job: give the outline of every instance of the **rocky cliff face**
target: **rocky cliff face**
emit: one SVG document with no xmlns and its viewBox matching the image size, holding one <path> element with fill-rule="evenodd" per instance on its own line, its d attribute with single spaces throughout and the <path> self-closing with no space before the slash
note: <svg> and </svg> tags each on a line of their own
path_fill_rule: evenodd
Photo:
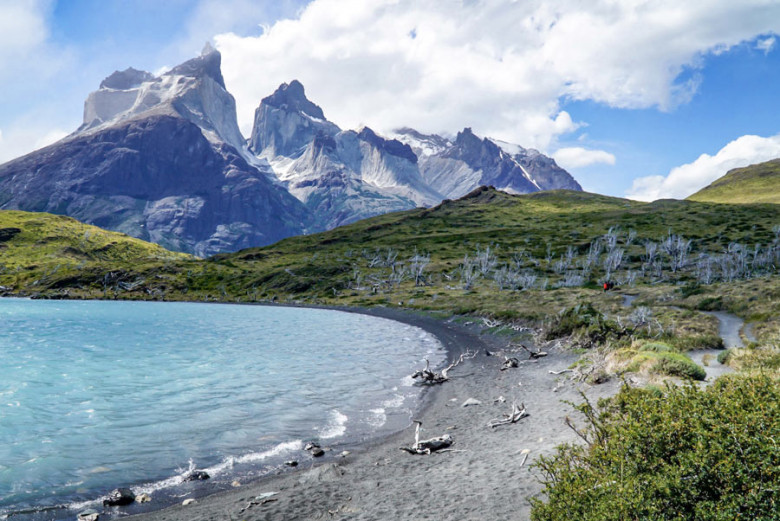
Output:
<svg viewBox="0 0 780 521">
<path fill-rule="evenodd" d="M 250 147 L 259 157 L 268 161 L 284 186 L 310 210 L 319 229 L 328 229 L 379 214 L 438 203 L 443 198 L 427 185 L 420 174 L 416 155 L 411 148 L 397 140 L 385 139 L 366 127 L 358 131 L 344 131 L 326 119 L 321 108 L 307 99 L 302 85 L 297 80 L 279 87 L 271 96 L 264 98 L 256 111 Z"/>
<path fill-rule="evenodd" d="M 225 89 L 219 67 L 220 55 L 210 49 L 203 55 L 179 66 L 160 77 L 131 69 L 110 75 L 85 102 L 85 124 L 65 140 L 0 166 L 0 208 L 65 214 L 86 222 L 161 244 L 166 247 L 203 256 L 268 243 L 306 231 L 310 225 L 309 214 L 301 203 L 254 165 L 237 126 L 233 98 Z"/>
</svg>

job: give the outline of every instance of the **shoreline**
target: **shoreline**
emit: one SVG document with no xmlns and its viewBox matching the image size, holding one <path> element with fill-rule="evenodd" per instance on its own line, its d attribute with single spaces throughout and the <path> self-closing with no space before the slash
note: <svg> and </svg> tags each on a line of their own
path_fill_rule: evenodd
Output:
<svg viewBox="0 0 780 521">
<path fill-rule="evenodd" d="M 111 519 L 139 513 L 150 513 L 179 504 L 179 497 L 202 497 L 230 489 L 230 480 L 237 479 L 244 483 L 296 470 L 282 465 L 280 458 L 277 465 L 273 464 L 258 472 L 249 468 L 244 468 L 232 476 L 228 474 L 217 481 L 213 479 L 194 483 L 179 490 L 170 490 L 170 481 L 184 475 L 186 471 L 148 482 L 144 480 L 129 486 L 137 493 L 151 493 L 154 499 L 150 504 L 135 503 L 127 507 L 110 509 L 100 513 L 102 519 Z M 413 417 L 428 404 L 429 389 L 417 389 L 414 393 L 414 404 L 407 408 L 403 419 L 387 422 L 391 429 L 374 427 L 368 430 L 356 432 L 349 436 L 331 440 L 329 434 L 320 440 L 316 434 L 311 438 L 303 437 L 295 441 L 301 448 L 308 439 L 319 441 L 326 450 L 326 455 L 316 461 L 328 461 L 343 450 L 351 450 L 383 439 L 406 427 Z M 25 508 L 9 512 L 0 519 L 73 519 L 80 512 L 91 510 L 101 511 L 98 499 L 79 499 L 56 505 Z M 427 317 L 417 316 L 415 321 L 410 320 L 411 313 L 404 311 L 359 309 L 351 308 L 302 306 L 298 305 L 289 306 L 273 304 L 268 307 L 294 307 L 346 312 L 393 321 L 398 325 L 415 326 L 412 322 L 433 320 Z M 434 335 L 428 332 L 433 326 L 429 322 L 428 327 L 417 329 L 418 333 L 425 332 L 436 339 L 435 365 L 444 367 L 453 354 L 449 351 L 452 344 L 442 340 L 442 334 Z M 298 460 L 303 468 L 314 459 L 308 453 L 293 447 L 293 451 L 287 453 L 287 459 Z M 241 305 L 264 305 L 259 303 L 244 303 Z M 162 484 L 163 489 L 157 490 L 156 484 Z M 274 451 L 279 447 L 275 446 L 265 452 Z M 206 464 L 206 470 L 211 474 L 211 467 Z M 190 470 L 195 468 L 190 460 Z M 280 445 L 290 445 L 289 441 Z M 185 302 L 197 304 L 201 302 Z"/>
<path fill-rule="evenodd" d="M 620 383 L 613 381 L 595 387 L 547 373 L 565 369 L 579 357 L 556 346 L 546 347 L 548 357 L 523 363 L 516 369 L 498 371 L 503 360 L 485 353 L 506 348 L 507 339 L 483 333 L 481 325 L 462 325 L 419 312 L 392 308 L 353 308 L 329 306 L 303 306 L 269 303 L 273 306 L 306 307 L 372 315 L 421 328 L 438 338 L 449 362 L 468 349 L 477 351 L 477 356 L 452 369 L 449 382 L 424 390 L 416 417 L 423 422 L 422 438 L 451 434 L 454 439 L 453 452 L 418 457 L 398 450 L 414 441 L 413 425 L 393 434 L 365 440 L 347 448 L 351 453 L 344 458 L 333 451 L 324 458 L 303 462 L 298 468 L 277 471 L 229 490 L 209 492 L 207 487 L 179 499 L 195 498 L 195 503 L 184 506 L 146 504 L 147 512 L 122 515 L 135 521 L 337 519 L 373 520 L 380 519 L 482 519 L 486 517 L 528 519 L 531 511 L 528 499 L 542 490 L 531 464 L 540 454 L 551 454 L 559 443 L 576 441 L 576 436 L 564 424 L 565 416 L 576 416 L 573 409 L 560 401 L 581 402 L 580 389 L 593 400 L 616 393 Z M 515 424 L 489 429 L 486 422 L 507 412 L 514 398 L 525 403 L 530 416 Z M 481 401 L 479 405 L 461 407 L 468 397 Z M 508 402 L 495 402 L 502 395 Z"/>
</svg>

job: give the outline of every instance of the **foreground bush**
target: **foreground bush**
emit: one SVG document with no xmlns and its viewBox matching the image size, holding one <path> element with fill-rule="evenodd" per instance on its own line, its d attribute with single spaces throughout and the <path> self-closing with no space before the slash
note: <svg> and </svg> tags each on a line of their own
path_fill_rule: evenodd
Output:
<svg viewBox="0 0 780 521">
<path fill-rule="evenodd" d="M 542 471 L 547 503 L 534 498 L 533 521 L 576 520 L 764 520 L 777 519 L 780 494 L 780 384 L 766 374 L 746 377 L 723 377 L 704 390 L 694 386 L 668 387 L 662 391 L 625 388 L 611 400 L 600 404 L 598 411 L 587 403 L 578 407 L 588 419 L 588 426 L 580 433 L 588 444 L 561 446 L 553 457 L 541 457 L 537 465 Z"/>
</svg>

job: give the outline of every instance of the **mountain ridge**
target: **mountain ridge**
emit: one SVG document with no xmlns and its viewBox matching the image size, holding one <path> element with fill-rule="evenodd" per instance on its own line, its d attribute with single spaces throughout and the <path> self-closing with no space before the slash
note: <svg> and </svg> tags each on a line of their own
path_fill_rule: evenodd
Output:
<svg viewBox="0 0 780 521">
<path fill-rule="evenodd" d="M 225 87 L 219 52 L 207 45 L 201 54 L 158 76 L 132 68 L 112 72 L 85 101 L 83 125 L 57 143 L 0 165 L 0 208 L 59 213 L 200 256 L 272 243 L 284 237 L 324 230 L 383 213 L 439 204 L 444 198 L 455 198 L 485 183 L 517 194 L 545 188 L 582 188 L 549 158 L 547 164 L 535 163 L 540 178 L 549 174 L 551 181 L 541 184 L 519 163 L 491 139 L 478 137 L 467 127 L 454 142 L 408 129 L 397 135 L 383 136 L 368 127 L 345 131 L 326 119 L 322 108 L 307 98 L 303 84 L 296 80 L 284 83 L 259 103 L 250 139 L 244 139 L 237 125 L 235 100 Z M 425 151 L 415 147 L 425 140 L 429 142 Z"/>
</svg>

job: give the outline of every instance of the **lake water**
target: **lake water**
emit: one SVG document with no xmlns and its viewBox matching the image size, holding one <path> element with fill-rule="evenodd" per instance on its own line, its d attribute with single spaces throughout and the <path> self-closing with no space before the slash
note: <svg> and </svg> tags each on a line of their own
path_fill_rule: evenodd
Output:
<svg viewBox="0 0 780 521">
<path fill-rule="evenodd" d="M 101 511 L 99 498 L 117 486 L 130 486 L 136 493 L 149 492 L 159 508 L 160 501 L 172 502 L 202 491 L 203 483 L 182 483 L 182 475 L 192 468 L 207 469 L 211 489 L 269 472 L 292 458 L 306 464 L 310 458 L 301 448 L 311 439 L 337 447 L 407 426 L 421 394 L 408 377 L 427 356 L 435 365 L 445 357 L 438 340 L 421 329 L 381 318 L 335 311 L 277 307 L 206 304 L 0 299 L 0 518 L 73 519 L 77 510 L 91 507 Z"/>
</svg>

